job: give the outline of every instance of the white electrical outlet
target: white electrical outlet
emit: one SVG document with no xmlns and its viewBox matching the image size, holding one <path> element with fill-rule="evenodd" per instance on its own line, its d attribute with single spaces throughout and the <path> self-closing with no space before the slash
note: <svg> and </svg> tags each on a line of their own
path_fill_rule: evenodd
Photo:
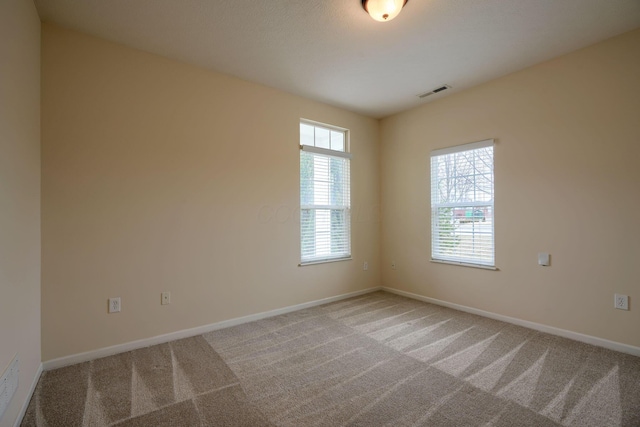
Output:
<svg viewBox="0 0 640 427">
<path fill-rule="evenodd" d="M 396 268 L 396 263 L 397 262 L 393 261 L 391 263 L 391 267 L 394 271 Z"/>
<path fill-rule="evenodd" d="M 363 270 L 366 270 L 364 271 L 368 270 L 368 262 L 366 261 L 364 261 L 363 266 Z"/>
<path fill-rule="evenodd" d="M 615 294 L 614 297 L 614 307 L 617 309 L 625 310 L 629 310 L 628 301 L 628 297 L 627 295 Z"/>
<path fill-rule="evenodd" d="M 108 313 L 113 313 L 120 312 L 121 310 L 121 300 L 120 296 L 115 298 L 109 298 L 108 303 Z"/>
<path fill-rule="evenodd" d="M 170 304 L 171 300 L 171 297 L 170 292 L 162 292 L 161 295 L 161 305 L 166 305 Z"/>
<path fill-rule="evenodd" d="M 19 360 L 17 354 L 0 378 L 0 419 L 1 419 L 13 396 L 19 385 Z"/>
</svg>

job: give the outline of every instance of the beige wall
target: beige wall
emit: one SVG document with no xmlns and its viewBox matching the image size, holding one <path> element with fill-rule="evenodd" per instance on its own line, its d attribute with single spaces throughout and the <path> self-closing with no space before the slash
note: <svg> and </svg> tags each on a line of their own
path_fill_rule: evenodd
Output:
<svg viewBox="0 0 640 427">
<path fill-rule="evenodd" d="M 0 427 L 12 426 L 28 396 L 29 390 L 40 364 L 40 21 L 32 1 L 26 0 L 3 0 L 0 4 L 0 223 L 0 373 L 4 372 L 17 353 L 20 360 L 19 387 L 4 415 L 0 420 Z"/>
<path fill-rule="evenodd" d="M 43 282 L 42 287 L 43 360 L 47 360 L 380 285 L 379 256 L 379 184 L 378 121 L 257 85 L 44 24 L 42 63 Z M 351 132 L 352 170 L 352 261 L 299 267 L 299 168 L 298 129 L 300 117 L 348 128 Z M 122 297 L 122 313 L 107 315 L 107 297 Z M 171 291 L 172 304 L 160 306 L 160 291 Z M 369 261 L 369 271 L 361 269 L 364 260 Z"/>
<path fill-rule="evenodd" d="M 640 29 L 593 46 L 381 121 L 381 169 L 383 214 L 382 239 L 383 285 L 451 302 L 640 347 L 640 222 L 636 219 L 640 206 Z M 430 263 L 429 158 L 431 150 L 495 137 L 495 203 L 496 261 L 499 272 Z M 631 312 L 613 309 L 613 292 L 630 295 Z M 537 253 L 545 251 L 552 254 L 552 267 L 537 266 Z M 391 260 L 396 260 L 397 270 L 390 269 Z"/>
<path fill-rule="evenodd" d="M 370 119 L 336 108 L 45 24 L 43 28 L 42 123 L 43 361 L 384 284 L 391 287 L 502 314 L 638 346 L 640 314 L 633 303 L 640 293 L 640 227 L 629 218 L 640 209 L 640 127 L 635 123 L 640 114 L 639 30 L 381 121 Z M 495 137 L 497 272 L 429 263 L 429 152 L 433 149 Z M 305 118 L 350 128 L 352 145 L 353 261 L 299 268 L 298 192 L 298 118 Z M 631 312 L 613 310 L 613 292 L 631 295 Z M 106 300 L 114 295 L 122 297 L 123 313 L 107 315 Z M 536 254 L 542 250 L 552 253 L 552 267 L 538 267 Z M 172 292 L 172 305 L 160 306 L 160 291 Z M 377 210 L 382 201 L 384 210 L 381 234 Z M 369 271 L 361 271 L 364 260 L 369 261 Z"/>
</svg>

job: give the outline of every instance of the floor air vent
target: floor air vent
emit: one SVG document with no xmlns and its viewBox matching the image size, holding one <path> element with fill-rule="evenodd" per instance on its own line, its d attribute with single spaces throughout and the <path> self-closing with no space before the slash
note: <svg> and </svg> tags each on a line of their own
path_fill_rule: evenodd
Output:
<svg viewBox="0 0 640 427">
<path fill-rule="evenodd" d="M 419 98 L 423 98 L 439 93 L 443 91 L 451 88 L 451 86 L 447 85 L 443 85 L 439 87 L 428 92 L 418 95 Z"/>
</svg>

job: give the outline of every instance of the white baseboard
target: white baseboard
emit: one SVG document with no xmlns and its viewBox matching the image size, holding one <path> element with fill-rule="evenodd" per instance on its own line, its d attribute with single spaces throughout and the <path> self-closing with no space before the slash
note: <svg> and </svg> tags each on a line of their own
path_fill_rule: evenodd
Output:
<svg viewBox="0 0 640 427">
<path fill-rule="evenodd" d="M 31 384 L 27 395 L 21 409 L 15 422 L 13 427 L 19 427 L 22 422 L 34 393 L 38 382 L 43 371 L 43 365 L 41 362 L 37 370 L 33 380 Z"/>
<path fill-rule="evenodd" d="M 374 287 L 367 289 L 295 305 L 251 315 L 231 319 L 207 325 L 183 330 L 112 346 L 50 360 L 43 363 L 43 367 L 45 371 L 88 361 L 150 346 L 160 344 L 179 339 L 200 335 L 209 332 L 254 321 L 263 319 L 300 310 L 349 298 L 381 290 L 383 287 Z"/>
<path fill-rule="evenodd" d="M 563 337 L 593 345 L 636 356 L 640 356 L 640 347 L 625 344 L 571 331 L 529 321 L 498 314 L 466 306 L 448 302 L 392 288 L 382 287 L 383 291 L 430 303 L 489 318 L 502 321 L 558 336 Z"/>
</svg>

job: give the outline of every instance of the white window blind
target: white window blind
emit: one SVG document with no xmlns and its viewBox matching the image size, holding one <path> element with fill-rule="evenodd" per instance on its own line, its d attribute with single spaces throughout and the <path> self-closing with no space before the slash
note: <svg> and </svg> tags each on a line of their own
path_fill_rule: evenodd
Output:
<svg viewBox="0 0 640 427">
<path fill-rule="evenodd" d="M 431 172 L 432 260 L 439 261 L 493 267 L 495 263 L 494 230 L 494 185 L 493 162 L 493 140 L 487 140 L 431 152 Z"/>
<path fill-rule="evenodd" d="M 301 222 L 301 264 L 349 258 L 351 254 L 350 235 L 350 154 L 346 152 L 346 131 L 301 121 L 300 128 L 300 176 Z"/>
</svg>

